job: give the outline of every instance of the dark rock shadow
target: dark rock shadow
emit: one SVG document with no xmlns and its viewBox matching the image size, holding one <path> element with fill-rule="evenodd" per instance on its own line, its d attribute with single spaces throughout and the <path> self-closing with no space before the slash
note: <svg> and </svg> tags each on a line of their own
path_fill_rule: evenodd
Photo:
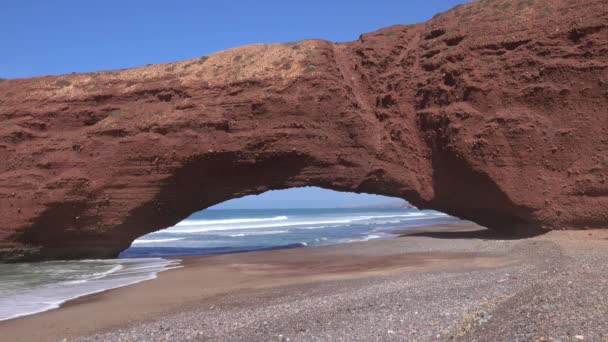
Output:
<svg viewBox="0 0 608 342">
<path fill-rule="evenodd" d="M 541 235 L 546 233 L 546 231 L 539 231 L 529 234 L 512 234 L 485 228 L 482 228 L 474 230 L 440 231 L 414 231 L 410 233 L 405 233 L 398 236 L 401 237 L 425 237 L 441 239 L 471 239 L 494 240 L 514 240 L 525 239 Z"/>
</svg>

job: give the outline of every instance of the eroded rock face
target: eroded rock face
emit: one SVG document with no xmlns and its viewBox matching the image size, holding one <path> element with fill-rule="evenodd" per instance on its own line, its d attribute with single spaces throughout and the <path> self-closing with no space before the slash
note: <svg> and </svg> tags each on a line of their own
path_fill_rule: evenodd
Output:
<svg viewBox="0 0 608 342">
<path fill-rule="evenodd" d="M 531 232 L 540 229 L 577 229 L 608 226 L 608 6 L 606 0 L 564 1 L 488 1 L 459 6 L 423 24 L 390 27 L 360 36 L 359 40 L 341 45 L 315 39 L 286 44 L 245 46 L 186 61 L 123 70 L 1 81 L 0 86 L 0 252 L 3 260 L 99 257 L 113 257 L 141 235 L 172 225 L 196 211 L 232 198 L 273 189 L 312 185 L 338 190 L 367 192 L 401 197 L 418 206 L 438 210 L 505 231 Z"/>
</svg>

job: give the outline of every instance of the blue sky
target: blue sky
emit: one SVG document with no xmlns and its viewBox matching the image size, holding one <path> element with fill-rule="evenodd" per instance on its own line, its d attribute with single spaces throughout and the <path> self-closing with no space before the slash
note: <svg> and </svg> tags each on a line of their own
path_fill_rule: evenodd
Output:
<svg viewBox="0 0 608 342">
<path fill-rule="evenodd" d="M 260 42 L 284 42 L 312 38 L 320 38 L 338 42 L 354 40 L 362 33 L 372 31 L 389 25 L 421 22 L 464 1 L 450 0 L 333 0 L 286 1 L 282 0 L 197 1 L 119 0 L 89 1 L 78 0 L 0 0 L 0 39 L 2 51 L 0 55 L 0 78 L 16 78 L 43 75 L 116 69 L 192 58 L 239 45 Z M 345 205 L 359 205 L 389 202 L 395 200 L 380 196 L 342 193 L 316 188 L 305 188 L 271 192 L 255 197 L 248 197 L 224 203 L 221 208 L 333 207 Z"/>
<path fill-rule="evenodd" d="M 448 0 L 333 0 L 287 1 L 283 0 L 233 1 L 178 0 L 174 1 L 143 0 L 109 0 L 99 1 L 67 0 L 0 0 L 0 40 L 2 44 L 0 58 L 0 77 L 9 78 L 115 69 L 191 58 L 235 46 L 257 42 L 283 42 L 311 38 L 321 38 L 333 41 L 347 41 L 356 39 L 360 34 L 386 26 L 419 22 L 431 18 L 435 13 L 446 10 L 464 1 Z"/>
<path fill-rule="evenodd" d="M 227 201 L 213 207 L 213 209 L 253 209 L 276 208 L 334 208 L 340 206 L 358 206 L 376 204 L 386 204 L 400 201 L 400 199 L 370 194 L 360 194 L 334 191 L 316 187 L 305 187 L 301 188 L 294 188 L 282 190 L 269 191 L 259 195 L 253 195 Z"/>
</svg>

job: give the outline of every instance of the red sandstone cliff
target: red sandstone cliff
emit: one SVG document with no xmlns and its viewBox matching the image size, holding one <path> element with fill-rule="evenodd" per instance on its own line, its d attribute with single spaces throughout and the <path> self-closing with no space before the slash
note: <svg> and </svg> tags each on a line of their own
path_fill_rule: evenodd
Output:
<svg viewBox="0 0 608 342">
<path fill-rule="evenodd" d="M 361 36 L 357 41 L 341 44 L 312 40 L 283 44 L 244 46 L 192 60 L 124 70 L 0 81 L 0 259 L 36 259 L 114 256 L 138 236 L 171 225 L 195 211 L 237 196 L 296 186 L 315 185 L 338 190 L 361 191 L 401 197 L 418 206 L 440 210 L 497 229 L 516 231 L 608 227 L 608 2 L 604 0 L 486 0 L 459 6 L 422 24 L 393 26 Z"/>
</svg>

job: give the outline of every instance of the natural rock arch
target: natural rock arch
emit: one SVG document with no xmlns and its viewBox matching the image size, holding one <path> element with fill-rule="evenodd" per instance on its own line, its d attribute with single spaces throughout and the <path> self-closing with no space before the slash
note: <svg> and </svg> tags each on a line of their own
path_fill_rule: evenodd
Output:
<svg viewBox="0 0 608 342">
<path fill-rule="evenodd" d="M 283 44 L 245 46 L 186 61 L 115 71 L 0 81 L 0 250 L 3 259 L 41 259 L 115 256 L 137 237 L 176 223 L 191 213 L 234 197 L 276 189 L 309 185 L 344 191 L 361 191 L 404 198 L 419 207 L 436 209 L 495 229 L 529 232 L 539 229 L 605 227 L 608 222 L 608 27 L 608 11 L 603 0 L 587 0 L 582 4 L 550 0 L 503 8 L 494 1 L 481 1 L 459 6 L 423 24 L 391 27 L 361 36 L 357 41 L 341 44 L 312 40 Z"/>
</svg>

